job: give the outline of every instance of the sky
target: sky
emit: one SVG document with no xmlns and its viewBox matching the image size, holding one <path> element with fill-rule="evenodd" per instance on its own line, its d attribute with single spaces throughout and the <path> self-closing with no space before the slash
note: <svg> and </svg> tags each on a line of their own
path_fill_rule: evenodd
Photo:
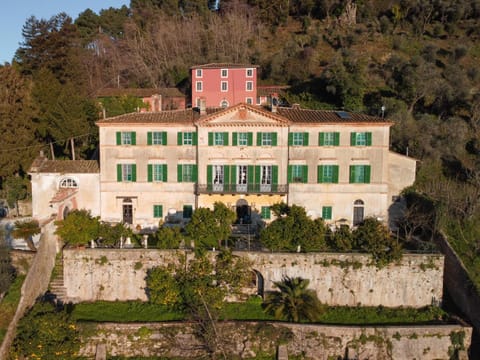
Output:
<svg viewBox="0 0 480 360">
<path fill-rule="evenodd" d="M 19 43 L 23 41 L 22 36 L 22 28 L 28 18 L 33 15 L 38 19 L 49 19 L 53 16 L 61 12 L 65 12 L 75 20 L 81 12 L 89 8 L 98 14 L 101 9 L 107 9 L 111 7 L 118 8 L 124 5 L 129 6 L 131 0 L 1 0 L 2 4 L 2 9 L 0 13 L 0 64 L 7 62 L 11 63 L 15 52 L 19 48 Z"/>
</svg>

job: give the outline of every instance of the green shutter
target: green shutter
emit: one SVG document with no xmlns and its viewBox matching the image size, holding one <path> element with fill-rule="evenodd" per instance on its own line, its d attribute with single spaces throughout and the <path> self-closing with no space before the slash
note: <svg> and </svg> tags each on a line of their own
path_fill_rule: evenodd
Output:
<svg viewBox="0 0 480 360">
<path fill-rule="evenodd" d="M 248 170 L 247 178 L 248 176 L 248 190 L 254 190 L 255 188 L 255 181 L 256 177 L 255 170 L 257 170 L 257 166 L 259 169 L 259 166 L 248 165 L 247 172 Z M 260 176 L 261 175 L 258 175 L 258 179 Z M 259 173 L 259 170 L 258 171 Z"/>
<path fill-rule="evenodd" d="M 303 165 L 302 172 L 303 179 L 302 180 L 303 183 L 308 183 L 308 167 L 307 165 Z"/>
<path fill-rule="evenodd" d="M 304 146 L 308 146 L 309 144 L 309 133 L 305 132 L 303 135 L 303 144 Z"/>
<path fill-rule="evenodd" d="M 155 218 L 159 218 L 163 217 L 163 206 L 161 205 L 154 205 L 154 210 L 153 208 L 154 216 Z"/>
<path fill-rule="evenodd" d="M 247 142 L 248 146 L 252 146 L 253 144 L 253 134 L 252 132 L 248 132 L 248 136 L 247 134 L 248 139 Z"/>
<path fill-rule="evenodd" d="M 213 144 L 214 133 L 212 132 L 208 132 L 208 146 L 212 146 Z"/>
<path fill-rule="evenodd" d="M 224 146 L 228 146 L 229 142 L 229 134 L 228 132 L 224 132 L 223 135 L 223 144 Z"/>
<path fill-rule="evenodd" d="M 325 133 L 324 132 L 320 132 L 319 135 L 319 146 L 324 146 Z"/>
<path fill-rule="evenodd" d="M 350 167 L 350 183 L 355 183 L 355 171 L 356 167 L 352 165 Z"/>
<path fill-rule="evenodd" d="M 212 184 L 213 176 L 213 166 L 211 165 L 207 165 L 207 184 Z"/>
<path fill-rule="evenodd" d="M 177 135 L 177 145 L 182 145 L 183 143 L 183 134 L 182 132 L 178 132 Z"/>
<path fill-rule="evenodd" d="M 365 165 L 364 168 L 364 183 L 370 183 L 371 167 L 370 165 Z"/>
<path fill-rule="evenodd" d="M 323 206 L 322 209 L 322 218 L 325 220 L 331 220 L 332 218 L 332 207 L 330 206 Z"/>
<path fill-rule="evenodd" d="M 195 145 L 196 147 L 198 140 L 197 142 L 198 138 L 197 134 L 198 133 L 194 132 L 192 134 L 192 145 Z"/>
<path fill-rule="evenodd" d="M 162 165 L 162 181 L 167 182 L 168 180 L 168 171 L 167 164 L 163 164 L 165 165 Z"/>
<path fill-rule="evenodd" d="M 231 178 L 230 176 L 231 182 L 229 183 L 233 184 L 236 184 L 236 179 L 237 175 L 236 173 L 237 167 L 236 165 L 232 165 L 231 168 Z"/>
<path fill-rule="evenodd" d="M 271 132 L 272 142 L 272 146 L 277 146 L 277 134 L 278 133 L 274 132 L 272 134 Z"/>
<path fill-rule="evenodd" d="M 148 164 L 147 167 L 147 178 L 148 182 L 152 182 L 153 180 L 153 166 L 152 164 Z"/>
<path fill-rule="evenodd" d="M 351 133 L 350 144 L 351 146 L 355 146 L 356 144 L 356 133 L 354 132 Z"/>
<path fill-rule="evenodd" d="M 238 134 L 237 132 L 233 132 L 232 137 L 232 144 L 233 146 L 237 146 L 238 144 Z"/>
<path fill-rule="evenodd" d="M 228 165 L 224 165 L 223 167 L 224 171 L 224 184 L 229 184 L 230 182 L 230 178 L 229 173 L 230 167 Z"/>
<path fill-rule="evenodd" d="M 131 132 L 131 139 L 132 145 L 136 145 L 136 132 Z"/>
<path fill-rule="evenodd" d="M 167 140 L 168 142 L 167 136 L 167 132 L 165 131 L 163 132 L 162 133 L 162 145 L 167 145 Z"/>
<path fill-rule="evenodd" d="M 261 146 L 262 144 L 262 132 L 257 132 L 257 146 Z"/>
<path fill-rule="evenodd" d="M 292 175 L 293 171 L 293 165 L 288 165 L 287 171 L 287 175 L 288 183 L 292 183 L 293 181 Z"/>
<path fill-rule="evenodd" d="M 339 141 L 340 133 L 338 132 L 334 132 L 334 146 L 339 146 Z"/>
<path fill-rule="evenodd" d="M 152 145 L 152 132 L 147 132 L 147 145 Z"/>
<path fill-rule="evenodd" d="M 324 182 L 323 175 L 323 165 L 318 165 L 317 168 L 317 181 L 318 183 L 322 183 Z"/>
<path fill-rule="evenodd" d="M 197 182 L 198 171 L 197 170 L 197 165 L 195 164 L 196 165 L 192 165 L 192 180 L 193 182 Z"/>
<path fill-rule="evenodd" d="M 122 166 L 121 164 L 117 164 L 117 181 L 120 182 L 122 181 Z"/>
<path fill-rule="evenodd" d="M 333 165 L 333 177 L 332 182 L 334 183 L 338 183 L 339 175 L 339 166 L 337 165 Z"/>
<path fill-rule="evenodd" d="M 293 133 L 289 133 L 288 136 L 288 145 L 291 146 L 293 145 Z"/>
<path fill-rule="evenodd" d="M 262 219 L 270 219 L 271 217 L 271 212 L 270 207 L 266 206 L 262 206 L 261 209 L 261 215 Z"/>
<path fill-rule="evenodd" d="M 183 166 L 181 164 L 177 164 L 177 182 L 182 182 L 183 178 Z"/>
<path fill-rule="evenodd" d="M 273 165 L 272 168 L 272 189 L 273 191 L 277 191 L 278 185 L 278 167 L 277 165 Z"/>
<path fill-rule="evenodd" d="M 136 164 L 132 164 L 132 182 L 136 182 Z"/>
<path fill-rule="evenodd" d="M 116 145 L 121 145 L 121 132 L 116 132 Z"/>
<path fill-rule="evenodd" d="M 372 133 L 370 132 L 366 132 L 366 144 L 367 146 L 371 146 L 372 144 Z"/>
</svg>

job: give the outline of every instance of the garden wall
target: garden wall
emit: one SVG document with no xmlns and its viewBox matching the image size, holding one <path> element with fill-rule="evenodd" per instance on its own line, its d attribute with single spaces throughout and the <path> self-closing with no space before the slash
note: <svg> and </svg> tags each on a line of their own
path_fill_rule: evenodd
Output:
<svg viewBox="0 0 480 360">
<path fill-rule="evenodd" d="M 316 289 L 319 299 L 329 305 L 369 306 L 406 307 L 421 307 L 442 300 L 444 260 L 442 255 L 418 255 L 406 254 L 398 264 L 393 264 L 380 269 L 371 264 L 371 256 L 364 254 L 296 253 L 236 252 L 235 255 L 246 257 L 251 261 L 252 268 L 257 274 L 258 293 L 272 289 L 273 282 L 281 280 L 283 276 L 300 276 L 310 280 L 310 288 Z M 66 249 L 64 253 L 64 283 L 68 301 L 78 302 L 102 300 L 112 301 L 119 300 L 147 300 L 145 279 L 148 269 L 177 260 L 177 251 L 171 250 L 139 249 Z M 192 252 L 178 251 L 192 257 Z"/>
<path fill-rule="evenodd" d="M 393 359 L 397 360 L 408 359 L 436 360 L 449 359 L 455 349 L 468 348 L 470 344 L 471 328 L 456 325 L 405 327 L 362 327 L 340 326 L 302 325 L 281 323 L 231 322 L 219 322 L 217 326 L 218 342 L 221 348 L 226 352 L 226 358 L 254 359 L 266 354 L 274 355 L 279 344 L 286 344 L 289 356 L 300 356 L 305 359 L 327 360 L 347 357 L 351 359 Z M 201 342 L 195 337 L 192 325 L 183 323 L 113 324 L 98 324 L 94 334 L 83 344 L 81 354 L 85 356 L 94 356 L 96 344 L 105 344 L 109 356 L 161 356 L 171 358 L 197 359 L 206 355 Z"/>
</svg>

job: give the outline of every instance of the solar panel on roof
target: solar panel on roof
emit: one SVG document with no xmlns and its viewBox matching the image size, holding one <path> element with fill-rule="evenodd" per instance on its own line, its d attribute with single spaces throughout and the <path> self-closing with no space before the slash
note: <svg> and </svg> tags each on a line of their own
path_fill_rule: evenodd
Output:
<svg viewBox="0 0 480 360">
<path fill-rule="evenodd" d="M 336 113 L 340 118 L 345 119 L 349 119 L 351 118 L 350 113 L 349 113 L 345 111 L 336 111 Z"/>
</svg>

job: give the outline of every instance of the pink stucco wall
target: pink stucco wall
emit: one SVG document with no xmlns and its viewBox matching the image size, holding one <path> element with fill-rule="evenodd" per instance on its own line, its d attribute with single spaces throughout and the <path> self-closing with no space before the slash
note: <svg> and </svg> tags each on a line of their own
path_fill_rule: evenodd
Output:
<svg viewBox="0 0 480 360">
<path fill-rule="evenodd" d="M 222 106 L 222 101 L 226 100 L 229 107 L 241 103 L 247 103 L 250 98 L 252 104 L 256 104 L 257 89 L 257 69 L 254 67 L 230 67 L 204 68 L 200 67 L 192 68 L 192 106 L 199 106 L 198 100 L 202 97 L 206 99 L 206 107 L 217 107 Z M 222 92 L 222 82 L 227 82 L 227 90 Z M 222 69 L 227 70 L 227 76 L 222 78 Z M 253 76 L 247 77 L 247 69 L 251 70 Z M 197 90 L 197 85 L 200 81 L 202 85 L 201 91 Z M 251 82 L 251 90 L 247 90 L 247 82 Z M 197 76 L 197 70 L 201 69 L 201 77 Z"/>
</svg>

